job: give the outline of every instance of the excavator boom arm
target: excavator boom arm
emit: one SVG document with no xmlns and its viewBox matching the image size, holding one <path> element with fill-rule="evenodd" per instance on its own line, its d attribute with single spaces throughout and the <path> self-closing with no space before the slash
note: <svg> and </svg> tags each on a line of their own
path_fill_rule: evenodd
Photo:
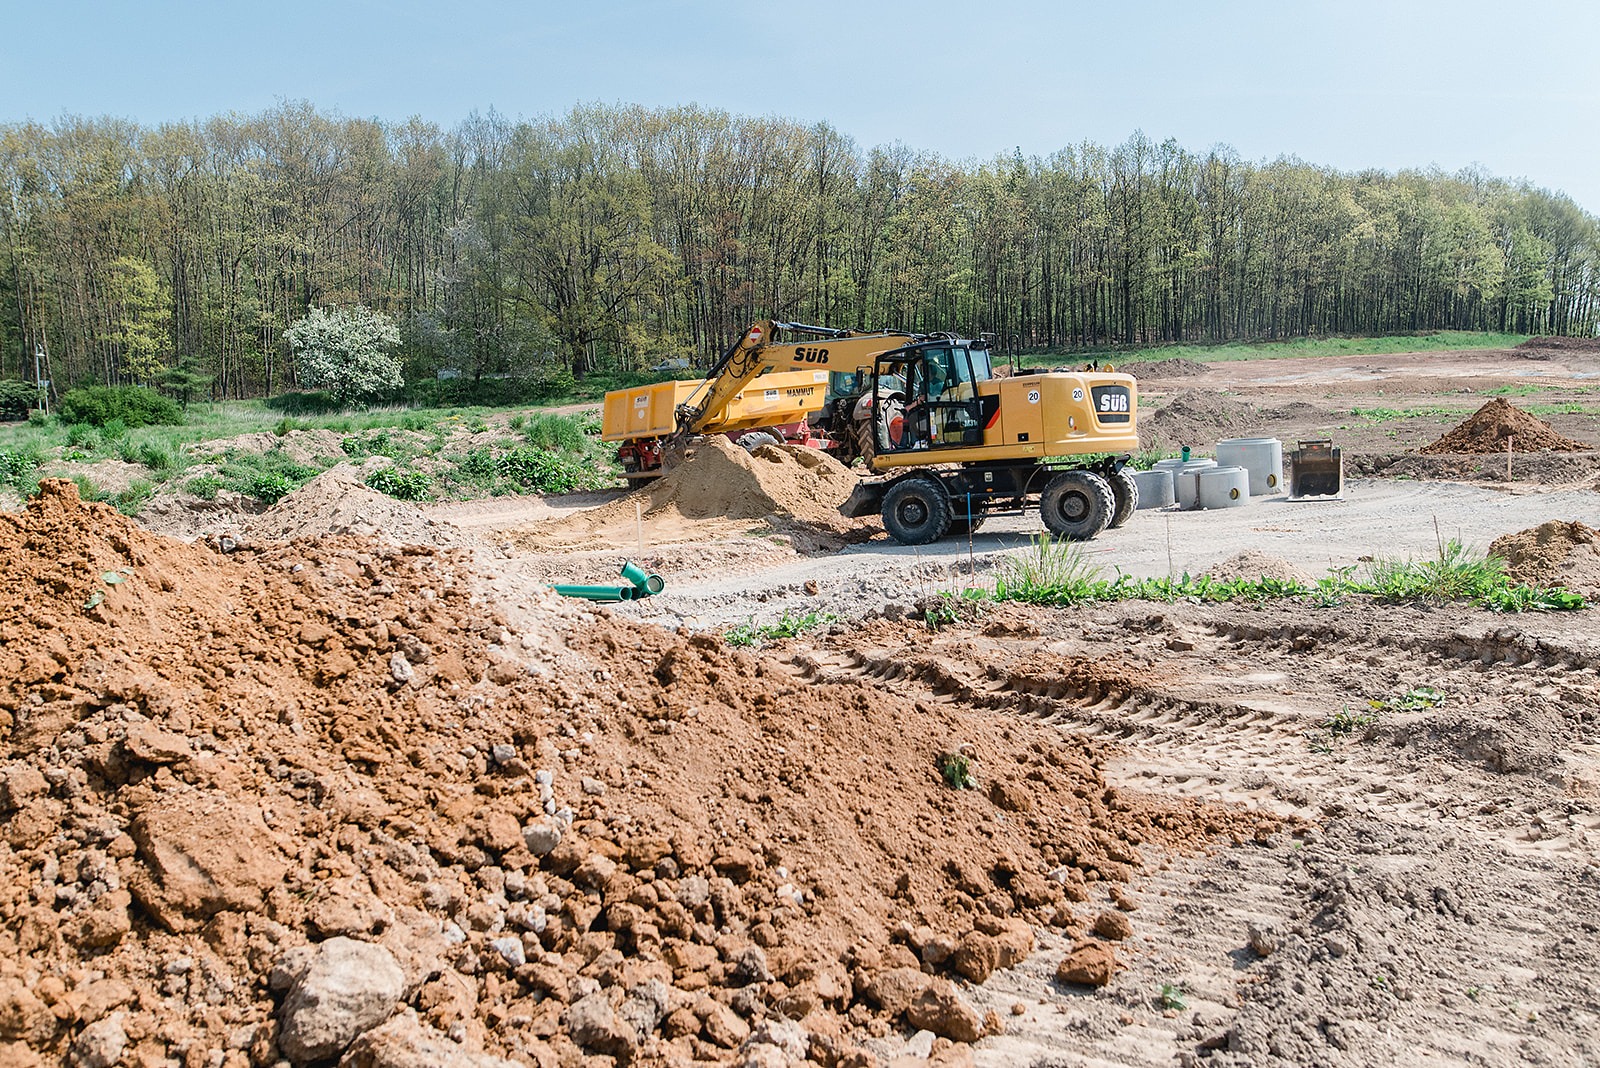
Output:
<svg viewBox="0 0 1600 1068">
<path fill-rule="evenodd" d="M 710 370 L 702 393 L 692 396 L 677 410 L 679 431 L 683 434 L 697 434 L 726 408 L 730 401 L 761 373 L 795 370 L 854 371 L 871 366 L 875 355 L 915 342 L 918 336 L 901 332 L 858 334 L 850 331 L 763 320 L 752 324 Z M 813 335 L 816 341 L 778 344 L 772 340 L 777 329 Z"/>
</svg>

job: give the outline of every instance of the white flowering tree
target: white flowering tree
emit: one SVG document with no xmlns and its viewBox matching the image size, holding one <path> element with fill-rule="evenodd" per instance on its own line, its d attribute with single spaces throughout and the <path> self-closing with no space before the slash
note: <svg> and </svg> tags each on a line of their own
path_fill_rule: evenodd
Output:
<svg viewBox="0 0 1600 1068">
<path fill-rule="evenodd" d="M 284 332 L 296 355 L 299 380 L 306 386 L 329 391 L 344 404 L 363 403 L 404 385 L 399 361 L 392 353 L 401 340 L 396 324 L 384 314 L 359 305 L 352 308 L 315 308 Z"/>
</svg>

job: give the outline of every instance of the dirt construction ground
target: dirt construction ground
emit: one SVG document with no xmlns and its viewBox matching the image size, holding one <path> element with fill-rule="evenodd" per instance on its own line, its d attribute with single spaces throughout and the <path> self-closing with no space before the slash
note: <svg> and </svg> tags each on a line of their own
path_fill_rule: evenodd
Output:
<svg viewBox="0 0 1600 1068">
<path fill-rule="evenodd" d="M 1006 559 L 1031 551 L 1038 516 L 992 518 L 976 536 L 911 549 L 834 510 L 853 475 L 805 453 L 705 448 L 691 461 L 700 473 L 627 493 L 414 506 L 375 496 L 334 471 L 245 525 L 191 545 L 153 535 L 56 483 L 22 515 L 0 516 L 0 588 L 17 599 L 0 621 L 0 1065 L 787 1065 L 1580 1065 L 1600 1063 L 1600 632 L 1588 611 L 1518 614 L 1351 597 L 1222 604 L 1131 602 L 1069 610 L 986 603 L 930 626 L 923 609 L 942 594 L 990 586 Z M 1599 596 L 1600 349 L 1554 342 L 1505 351 L 1164 366 L 1141 379 L 1142 424 L 1166 448 L 1252 433 L 1335 439 L 1352 474 L 1339 501 L 1264 499 L 1219 513 L 1146 510 L 1083 547 L 1102 574 L 1302 577 L 1516 535 L 1528 577 Z M 1508 395 L 1576 449 L 1507 452 L 1421 453 L 1497 394 Z M 611 583 L 629 558 L 664 576 L 661 595 L 607 608 L 551 595 L 550 582 Z M 723 636 L 817 613 L 821 627 L 735 649 Z"/>
</svg>

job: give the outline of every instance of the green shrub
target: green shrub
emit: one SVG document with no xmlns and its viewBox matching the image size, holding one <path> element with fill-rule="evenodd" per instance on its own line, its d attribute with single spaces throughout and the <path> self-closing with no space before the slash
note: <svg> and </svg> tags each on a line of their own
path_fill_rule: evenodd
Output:
<svg viewBox="0 0 1600 1068">
<path fill-rule="evenodd" d="M 185 487 L 189 493 L 203 500 L 210 501 L 215 500 L 219 492 L 224 486 L 223 478 L 214 474 L 207 474 L 189 480 Z"/>
<path fill-rule="evenodd" d="M 28 417 L 29 411 L 37 404 L 39 393 L 36 384 L 15 380 L 0 381 L 0 419 L 11 420 L 20 420 Z"/>
<path fill-rule="evenodd" d="M 530 444 L 548 449 L 582 453 L 587 448 L 588 440 L 580 421 L 572 417 L 547 413 L 536 413 L 528 418 L 523 430 L 523 437 Z"/>
<path fill-rule="evenodd" d="M 43 462 L 42 457 L 35 451 L 18 448 L 16 449 L 0 449 L 0 484 L 9 484 L 20 487 Z"/>
<path fill-rule="evenodd" d="M 496 471 L 499 477 L 520 488 L 546 494 L 570 493 L 585 486 L 591 477 L 590 465 L 575 457 L 528 446 L 518 446 L 495 458 Z"/>
<path fill-rule="evenodd" d="M 406 471 L 391 467 L 374 470 L 365 478 L 365 483 L 368 487 L 398 499 L 410 501 L 420 501 L 429 499 L 431 479 L 426 473 L 417 471 Z"/>
<path fill-rule="evenodd" d="M 325 391 L 294 391 L 268 398 L 263 402 L 268 408 L 293 416 L 328 415 L 343 411 L 346 407 L 332 394 Z"/>
<path fill-rule="evenodd" d="M 468 451 L 458 462 L 458 469 L 464 480 L 481 485 L 492 484 L 497 474 L 497 464 L 492 449 L 487 446 L 478 446 Z"/>
<path fill-rule="evenodd" d="M 297 488 L 296 483 L 285 474 L 279 471 L 259 471 L 249 477 L 245 482 L 244 492 L 268 505 L 275 504 Z"/>
<path fill-rule="evenodd" d="M 176 403 L 153 390 L 138 386 L 91 386 L 68 391 L 62 398 L 60 412 L 63 421 L 104 427 L 114 421 L 120 421 L 127 429 L 155 425 L 183 425 L 183 413 Z"/>
<path fill-rule="evenodd" d="M 99 435 L 95 429 L 85 424 L 71 424 L 67 430 L 67 446 L 74 448 L 80 448 L 86 451 L 92 452 L 99 446 L 100 440 Z"/>
</svg>

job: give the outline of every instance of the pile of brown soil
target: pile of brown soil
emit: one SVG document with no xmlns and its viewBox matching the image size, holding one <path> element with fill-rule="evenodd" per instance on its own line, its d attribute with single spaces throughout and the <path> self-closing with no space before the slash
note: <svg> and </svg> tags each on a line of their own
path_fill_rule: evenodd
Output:
<svg viewBox="0 0 1600 1068">
<path fill-rule="evenodd" d="M 1122 369 L 1140 379 L 1171 378 L 1193 377 L 1210 373 L 1210 366 L 1200 362 L 1181 358 L 1171 358 L 1146 362 L 1137 362 L 1126 365 Z"/>
<path fill-rule="evenodd" d="M 1563 437 L 1554 431 L 1548 423 L 1512 405 L 1503 398 L 1494 398 L 1438 440 L 1417 450 L 1424 454 L 1483 454 L 1513 452 L 1563 451 L 1586 451 L 1592 446 Z"/>
<path fill-rule="evenodd" d="M 862 683 L 811 684 L 718 638 L 626 625 L 589 607 L 528 591 L 497 609 L 460 554 L 343 537 L 226 556 L 149 534 L 103 505 L 80 503 L 70 482 L 48 481 L 23 514 L 0 518 L 0 1063 L 329 1064 L 358 1033 L 364 1063 L 490 1065 L 485 1053 L 537 1065 L 681 1060 L 769 1064 L 740 1044 L 768 1045 L 832 1065 L 854 1056 L 859 1038 L 905 1021 L 966 1042 L 999 1025 L 968 1007 L 946 975 L 977 981 L 1026 954 L 1041 923 L 1086 935 L 1095 918 L 1074 908 L 1092 882 L 1127 880 L 1143 849 L 1194 847 L 1213 834 L 1263 835 L 1272 825 L 1228 809 L 1128 795 L 1106 786 L 1094 744 L 1047 726 L 949 703 L 928 708 Z M 954 790 L 940 777 L 939 754 L 964 753 L 981 789 Z"/>
<path fill-rule="evenodd" d="M 1216 580 L 1229 580 L 1239 578 L 1254 580 L 1265 578 L 1293 581 L 1310 586 L 1315 580 L 1311 575 L 1296 565 L 1253 549 L 1245 549 L 1207 568 L 1204 574 Z"/>
<path fill-rule="evenodd" d="M 1490 554 L 1506 560 L 1508 574 L 1514 581 L 1539 586 L 1562 586 L 1593 600 L 1600 597 L 1600 533 L 1582 523 L 1554 520 L 1495 540 L 1490 546 Z"/>
<path fill-rule="evenodd" d="M 1542 352 L 1564 352 L 1582 354 L 1600 354 L 1600 338 L 1552 336 L 1532 337 L 1515 347 L 1514 351 L 1523 352 L 1531 351 Z"/>
<path fill-rule="evenodd" d="M 326 471 L 258 515 L 248 518 L 243 524 L 243 533 L 251 539 L 263 541 L 288 541 L 296 538 L 346 534 L 378 538 L 395 545 L 416 544 L 442 547 L 463 545 L 465 539 L 457 527 L 424 514 L 416 505 L 370 489 L 361 480 L 362 467 L 346 463 Z M 385 467 L 385 460 L 368 461 L 368 467 Z"/>
<path fill-rule="evenodd" d="M 238 435 L 232 438 L 218 439 L 195 443 L 188 450 L 196 456 L 214 456 L 233 451 L 257 454 L 279 451 L 296 463 L 309 463 L 343 455 L 341 434 L 329 429 L 292 430 L 282 434 L 265 431 Z"/>
<path fill-rule="evenodd" d="M 1171 448 L 1183 445 L 1209 449 L 1220 439 L 1233 436 L 1252 428 L 1259 420 L 1257 410 L 1247 403 L 1215 391 L 1191 389 L 1179 394 L 1163 406 L 1152 412 L 1141 411 L 1139 415 L 1139 434 L 1141 445 L 1146 448 Z"/>
<path fill-rule="evenodd" d="M 513 541 L 526 548 L 542 550 L 632 543 L 637 535 L 636 525 L 642 515 L 647 536 L 659 528 L 672 529 L 686 519 L 692 522 L 764 520 L 773 531 L 791 535 L 798 548 L 835 548 L 844 541 L 864 539 L 879 529 L 875 521 L 846 519 L 837 511 L 860 479 L 823 451 L 786 445 L 763 445 L 751 453 L 717 435 L 695 447 L 690 457 L 675 470 L 639 491 L 600 507 L 513 535 Z"/>
</svg>

